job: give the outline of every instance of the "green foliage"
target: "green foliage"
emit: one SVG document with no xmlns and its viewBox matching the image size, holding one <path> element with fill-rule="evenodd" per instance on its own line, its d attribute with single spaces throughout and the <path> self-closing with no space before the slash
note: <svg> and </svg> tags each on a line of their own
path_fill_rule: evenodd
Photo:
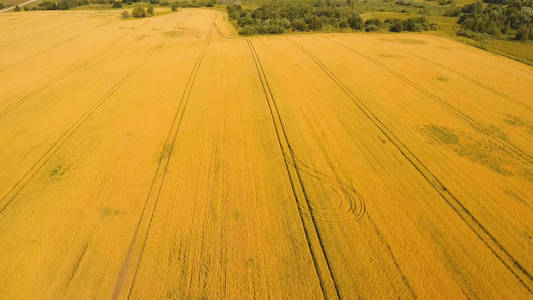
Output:
<svg viewBox="0 0 533 300">
<path fill-rule="evenodd" d="M 322 23 L 322 19 L 314 15 L 310 15 L 304 19 L 305 22 L 308 26 L 310 30 L 312 30 L 316 31 L 321 29 L 323 24 Z"/>
<path fill-rule="evenodd" d="M 347 28 L 349 26 L 348 22 L 345 20 L 341 20 L 343 21 L 340 21 L 338 25 L 340 29 Z"/>
<path fill-rule="evenodd" d="M 424 17 L 415 17 L 411 18 L 408 18 L 408 19 L 404 21 L 404 29 L 405 31 L 418 32 L 424 31 L 429 29 L 429 25 L 427 19 Z"/>
<path fill-rule="evenodd" d="M 473 32 L 469 30 L 467 30 L 461 29 L 457 31 L 456 35 L 476 40 L 478 40 L 480 39 L 480 35 L 477 33 Z"/>
<path fill-rule="evenodd" d="M 383 23 L 380 19 L 376 18 L 372 18 L 374 19 L 367 19 L 364 24 L 366 26 L 374 25 L 378 27 L 380 27 L 384 24 Z"/>
<path fill-rule="evenodd" d="M 151 6 L 150 5 L 147 9 L 147 14 L 154 15 L 154 8 Z"/>
<path fill-rule="evenodd" d="M 355 30 L 361 30 L 363 27 L 363 20 L 359 14 L 355 13 L 348 19 L 348 24 L 350 27 L 351 28 Z"/>
<path fill-rule="evenodd" d="M 139 7 L 135 7 L 132 12 L 132 17 L 137 18 L 141 18 L 146 17 L 146 12 L 144 8 L 137 6 Z"/>
<path fill-rule="evenodd" d="M 453 4 L 453 0 L 438 0 L 439 5 L 441 5 L 441 6 Z"/>
<path fill-rule="evenodd" d="M 383 26 L 383 22 L 379 19 L 375 18 L 371 19 L 369 19 L 364 22 L 364 29 L 366 32 L 370 32 L 377 31 Z"/>
<path fill-rule="evenodd" d="M 379 26 L 377 26 L 373 24 L 369 24 L 368 26 L 365 26 L 365 31 L 367 32 L 371 32 L 379 30 Z"/>
<path fill-rule="evenodd" d="M 422 16 L 423 17 L 415 17 L 409 18 L 405 20 L 397 19 L 386 19 L 384 23 L 389 25 L 389 31 L 394 32 L 400 32 L 404 31 L 419 32 L 427 30 L 431 28 L 426 18 Z M 432 24 L 435 30 L 436 24 Z"/>
<path fill-rule="evenodd" d="M 291 23 L 291 28 L 295 31 L 308 31 L 309 29 L 309 27 L 305 21 L 301 19 L 297 19 L 292 22 Z"/>
<path fill-rule="evenodd" d="M 14 11 L 19 12 L 17 11 L 21 11 L 20 7 L 17 5 L 16 5 L 14 9 Z"/>
<path fill-rule="evenodd" d="M 529 28 L 525 26 L 524 26 L 520 28 L 515 36 L 515 39 L 521 41 L 525 41 L 533 38 L 533 30 L 532 32 L 533 27 Z"/>
<path fill-rule="evenodd" d="M 177 1 L 172 5 L 176 5 L 176 7 L 190 8 L 207 7 L 212 7 L 216 4 L 216 0 L 203 0 L 199 1 L 195 0 L 192 0 L 192 2 L 187 0 L 188 1 Z M 162 5 L 161 3 L 158 4 Z"/>
<path fill-rule="evenodd" d="M 254 9 L 244 9 L 239 5 L 231 5 L 227 6 L 228 17 L 237 25 L 241 34 L 268 34 L 281 33 L 287 31 L 316 31 L 321 30 L 325 27 L 329 30 L 337 28 L 338 30 L 349 28 L 353 30 L 378 31 L 385 26 L 381 19 L 376 18 L 372 18 L 365 21 L 354 7 L 352 0 L 337 1 L 331 0 L 319 0 L 312 4 L 304 3 L 295 3 L 284 1 L 274 1 L 266 3 Z M 416 31 L 429 30 L 430 26 L 425 18 L 411 18 L 405 21 L 399 20 L 386 25 L 393 28 L 392 31 Z M 439 27 L 433 26 L 433 30 Z"/>
<path fill-rule="evenodd" d="M 510 36 L 518 40 L 524 41 L 532 38 L 531 33 L 531 28 L 533 28 L 533 0 L 509 0 L 501 1 L 485 0 L 491 2 L 484 7 L 480 1 L 466 5 L 461 10 L 462 13 L 457 22 L 463 30 L 456 34 L 468 37 L 473 35 L 468 32 L 487 34 L 500 39 L 503 35 Z"/>
<path fill-rule="evenodd" d="M 45 1 L 40 3 L 39 3 L 37 7 L 41 10 L 56 10 L 57 8 L 57 4 L 55 2 Z"/>
<path fill-rule="evenodd" d="M 389 31 L 394 32 L 400 32 L 404 31 L 404 24 L 403 20 L 399 19 L 386 19 L 384 23 L 389 24 Z"/>
<path fill-rule="evenodd" d="M 127 10 L 123 10 L 121 14 L 122 18 L 129 18 L 130 16 L 128 11 Z"/>
<path fill-rule="evenodd" d="M 40 3 L 36 6 L 33 8 L 36 10 L 67 10 L 71 8 L 80 6 L 87 5 L 89 4 L 88 0 L 61 0 L 56 3 L 57 2 L 45 1 Z"/>
<path fill-rule="evenodd" d="M 0 3 L 0 9 L 6 8 L 4 7 L 6 6 L 2 3 Z"/>
<path fill-rule="evenodd" d="M 446 8 L 443 15 L 449 17 L 456 17 L 460 15 L 461 9 L 459 7 L 451 6 L 453 7 Z"/>
<path fill-rule="evenodd" d="M 118 1 L 114 1 L 116 2 L 113 2 L 112 8 L 122 8 L 122 3 Z"/>
<path fill-rule="evenodd" d="M 171 11 L 176 12 L 178 10 L 178 6 L 174 4 L 171 6 Z"/>
</svg>

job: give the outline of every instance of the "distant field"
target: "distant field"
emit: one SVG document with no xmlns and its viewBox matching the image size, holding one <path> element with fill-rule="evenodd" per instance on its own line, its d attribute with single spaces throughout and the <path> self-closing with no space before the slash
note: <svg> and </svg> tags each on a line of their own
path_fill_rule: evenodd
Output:
<svg viewBox="0 0 533 300">
<path fill-rule="evenodd" d="M 0 299 L 290 299 L 398 299 L 530 299 L 533 288 L 532 226 L 533 214 L 533 67 L 438 36 L 419 34 L 351 33 L 300 34 L 245 38 L 236 35 L 224 12 L 214 9 L 182 9 L 176 13 L 136 20 L 120 20 L 120 10 L 0 13 L 0 268 Z"/>
<path fill-rule="evenodd" d="M 0 3 L 4 5 L 6 7 L 7 7 L 19 4 L 28 1 L 26 0 L 3 0 L 1 1 L 0 2 Z"/>
</svg>

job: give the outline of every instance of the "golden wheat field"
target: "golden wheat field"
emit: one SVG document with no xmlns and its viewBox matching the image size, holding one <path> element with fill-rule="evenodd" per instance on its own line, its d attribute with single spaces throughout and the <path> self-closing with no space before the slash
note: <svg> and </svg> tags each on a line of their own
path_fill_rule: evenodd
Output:
<svg viewBox="0 0 533 300">
<path fill-rule="evenodd" d="M 340 299 L 533 299 L 533 68 L 444 38 L 415 34 L 304 34 L 245 38 L 236 35 L 224 12 L 213 9 L 184 9 L 176 13 L 138 20 L 121 20 L 118 11 L 29 12 L 0 14 L 0 299 Z"/>
</svg>

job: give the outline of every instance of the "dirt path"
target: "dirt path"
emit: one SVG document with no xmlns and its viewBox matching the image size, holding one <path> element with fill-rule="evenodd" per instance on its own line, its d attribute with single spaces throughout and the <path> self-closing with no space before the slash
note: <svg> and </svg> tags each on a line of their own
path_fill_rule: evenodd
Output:
<svg viewBox="0 0 533 300">
<path fill-rule="evenodd" d="M 26 5 L 34 2 L 38 0 L 30 0 L 25 2 L 24 2 L 20 4 L 17 5 L 20 7 L 22 7 Z M 10 6 L 12 7 L 5 8 L 0 10 L 0 14 L 2 12 L 6 12 L 15 8 L 17 6 Z"/>
</svg>

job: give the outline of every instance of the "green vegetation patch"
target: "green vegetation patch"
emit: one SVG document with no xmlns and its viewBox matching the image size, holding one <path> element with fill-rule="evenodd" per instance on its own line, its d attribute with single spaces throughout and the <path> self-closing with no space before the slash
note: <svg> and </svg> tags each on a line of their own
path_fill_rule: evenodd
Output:
<svg viewBox="0 0 533 300">
<path fill-rule="evenodd" d="M 503 121 L 508 124 L 515 127 L 519 127 L 523 129 L 528 133 L 532 135 L 533 135 L 533 124 L 516 116 L 508 115 Z"/>
<path fill-rule="evenodd" d="M 238 28 L 239 33 L 244 35 L 263 34 L 278 34 L 286 32 L 318 31 L 326 29 L 330 31 L 345 31 L 350 30 L 371 32 L 376 31 L 383 31 L 400 32 L 404 31 L 419 32 L 429 30 L 435 30 L 439 27 L 435 24 L 430 24 L 427 18 L 423 16 L 415 16 L 404 19 L 396 18 L 388 18 L 384 20 L 371 16 L 365 20 L 361 15 L 360 10 L 356 9 L 357 5 L 350 0 L 336 2 L 328 1 L 327 2 L 319 1 L 315 3 L 296 3 L 276 1 L 265 3 L 256 8 L 244 8 L 240 5 L 227 5 L 228 16 Z"/>
<path fill-rule="evenodd" d="M 485 0 L 486 5 L 479 1 L 474 3 L 468 4 L 462 7 L 460 16 L 457 23 L 461 25 L 462 30 L 458 30 L 457 34 L 468 38 L 477 39 L 481 38 L 481 34 L 487 34 L 495 38 L 512 39 L 523 41 L 533 40 L 533 0 Z"/>
<path fill-rule="evenodd" d="M 426 136 L 430 138 L 430 142 L 442 145 L 452 150 L 459 155 L 484 166 L 504 176 L 517 176 L 527 180 L 533 183 L 533 169 L 523 163 L 510 152 L 502 146 L 496 143 L 493 139 L 488 136 L 479 139 L 475 139 L 467 135 L 456 132 L 449 128 L 443 126 L 427 125 L 421 128 L 421 132 Z"/>
<path fill-rule="evenodd" d="M 101 211 L 101 217 L 102 219 L 107 217 L 116 216 L 122 213 L 121 212 L 121 211 L 117 209 L 114 209 L 110 207 L 104 207 Z"/>
<path fill-rule="evenodd" d="M 57 165 L 57 166 L 50 170 L 48 176 L 49 174 L 49 178 L 53 180 L 59 180 L 69 169 L 70 168 L 65 166 L 59 165 Z"/>
</svg>

